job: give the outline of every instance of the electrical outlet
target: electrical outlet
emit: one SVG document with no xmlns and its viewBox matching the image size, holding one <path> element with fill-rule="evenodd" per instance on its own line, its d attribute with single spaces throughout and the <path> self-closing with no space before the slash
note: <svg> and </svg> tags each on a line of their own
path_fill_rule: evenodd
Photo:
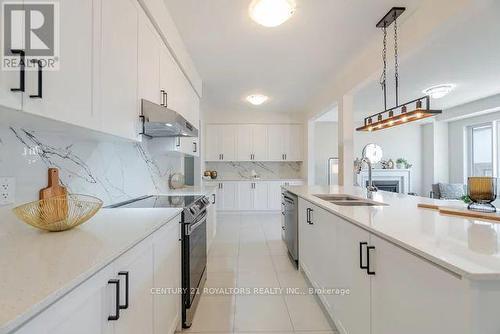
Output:
<svg viewBox="0 0 500 334">
<path fill-rule="evenodd" d="M 0 205 L 4 205 L 11 204 L 15 202 L 15 178 L 11 177 L 0 177 Z"/>
</svg>

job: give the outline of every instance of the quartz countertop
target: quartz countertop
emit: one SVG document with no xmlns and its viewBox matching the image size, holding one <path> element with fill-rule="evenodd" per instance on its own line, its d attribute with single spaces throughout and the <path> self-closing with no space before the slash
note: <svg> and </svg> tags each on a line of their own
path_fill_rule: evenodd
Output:
<svg viewBox="0 0 500 334">
<path fill-rule="evenodd" d="M 55 233 L 45 232 L 34 228 L 18 220 L 9 208 L 0 208 L 0 334 L 8 333 L 62 297 L 91 276 L 180 214 L 181 209 L 102 209 L 89 221 L 71 230 Z"/>
<path fill-rule="evenodd" d="M 373 194 L 373 200 L 387 204 L 388 206 L 365 207 L 339 206 L 314 196 L 314 194 L 347 194 L 366 198 L 366 190 L 359 187 L 319 186 L 288 186 L 287 190 L 308 201 L 380 237 L 460 276 L 475 280 L 500 280 L 500 224 L 491 222 L 463 218 L 441 214 L 435 210 L 416 207 L 420 203 L 454 206 L 464 205 L 457 201 L 445 201 L 380 191 Z"/>
</svg>

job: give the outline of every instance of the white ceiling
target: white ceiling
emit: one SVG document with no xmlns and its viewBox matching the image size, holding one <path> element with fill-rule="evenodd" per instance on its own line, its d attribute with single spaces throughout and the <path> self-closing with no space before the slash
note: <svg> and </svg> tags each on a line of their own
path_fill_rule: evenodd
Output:
<svg viewBox="0 0 500 334">
<path fill-rule="evenodd" d="M 260 110 L 274 112 L 303 112 L 327 79 L 333 76 L 370 41 L 378 36 L 379 31 L 374 27 L 378 20 L 394 5 L 406 6 L 409 12 L 418 7 L 419 0 L 319 0 L 297 0 L 297 9 L 295 15 L 287 22 L 277 28 L 265 28 L 252 21 L 248 15 L 248 6 L 251 0 L 165 0 L 173 18 L 184 41 L 204 82 L 203 105 L 215 110 L 232 111 Z M 254 107 L 243 101 L 251 93 L 261 93 L 269 96 L 271 100 L 259 107 Z"/>
<path fill-rule="evenodd" d="M 500 93 L 500 1 L 475 0 L 467 11 L 444 26 L 442 30 L 434 32 L 432 38 L 404 60 L 400 67 L 401 95 L 400 101 L 415 99 L 423 95 L 422 90 L 434 85 L 444 83 L 453 83 L 457 85 L 456 89 L 444 98 L 433 100 L 431 107 L 435 109 L 445 109 L 484 97 Z M 383 110 L 382 91 L 376 79 L 361 89 L 354 97 L 354 106 L 358 119 Z M 390 91 L 388 105 L 394 106 L 394 95 L 393 63 L 390 61 L 391 70 L 388 82 Z"/>
</svg>

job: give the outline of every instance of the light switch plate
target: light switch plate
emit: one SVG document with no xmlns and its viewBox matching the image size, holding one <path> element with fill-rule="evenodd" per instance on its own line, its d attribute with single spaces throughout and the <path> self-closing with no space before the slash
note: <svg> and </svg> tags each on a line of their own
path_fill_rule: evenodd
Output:
<svg viewBox="0 0 500 334">
<path fill-rule="evenodd" d="M 11 204 L 15 202 L 15 178 L 11 177 L 0 177 L 0 205 L 6 205 Z"/>
</svg>

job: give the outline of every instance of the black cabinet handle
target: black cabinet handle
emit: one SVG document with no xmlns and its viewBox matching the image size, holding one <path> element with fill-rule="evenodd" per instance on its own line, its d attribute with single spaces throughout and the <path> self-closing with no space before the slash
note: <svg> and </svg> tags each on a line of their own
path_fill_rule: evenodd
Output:
<svg viewBox="0 0 500 334">
<path fill-rule="evenodd" d="M 312 215 L 313 209 L 309 208 L 308 207 L 306 211 L 307 215 L 307 223 L 311 225 L 315 224 L 312 221 Z"/>
<path fill-rule="evenodd" d="M 176 142 L 176 147 L 178 147 L 178 149 L 181 145 L 181 138 L 179 137 L 177 137 Z"/>
<path fill-rule="evenodd" d="M 197 144 L 198 143 L 194 142 L 193 143 L 194 148 L 193 146 L 193 152 L 196 153 L 197 151 Z"/>
<path fill-rule="evenodd" d="M 363 246 L 367 246 L 369 244 L 366 242 L 360 242 L 359 245 L 359 255 L 360 269 L 364 270 L 368 270 L 368 266 L 363 265 Z"/>
<path fill-rule="evenodd" d="M 370 250 L 375 250 L 375 246 L 368 246 L 367 249 L 367 274 L 370 275 L 375 275 L 375 271 L 371 271 L 370 268 Z"/>
<path fill-rule="evenodd" d="M 125 278 L 125 304 L 123 305 L 119 305 L 119 308 L 122 309 L 127 309 L 129 305 L 129 272 L 127 271 L 121 271 L 117 274 L 120 276 L 124 276 Z"/>
<path fill-rule="evenodd" d="M 41 60 L 31 59 L 31 63 L 39 65 L 38 66 L 38 93 L 35 95 L 29 95 L 30 98 L 42 98 L 43 80 L 43 65 Z"/>
<path fill-rule="evenodd" d="M 120 280 L 116 279 L 112 279 L 108 281 L 108 284 L 111 284 L 116 285 L 116 289 L 115 306 L 115 315 L 109 315 L 108 317 L 108 321 L 115 321 L 119 319 L 120 317 Z"/>
<path fill-rule="evenodd" d="M 224 160 L 224 154 L 221 154 L 222 160 Z"/>
<path fill-rule="evenodd" d="M 212 204 L 215 204 L 216 202 L 216 195 L 214 194 L 212 194 L 213 200 L 212 199 Z"/>
<path fill-rule="evenodd" d="M 23 50 L 22 50 L 15 49 L 11 50 L 11 53 L 20 55 L 20 84 L 19 88 L 11 88 L 11 91 L 16 92 L 25 92 L 25 51 Z"/>
</svg>

